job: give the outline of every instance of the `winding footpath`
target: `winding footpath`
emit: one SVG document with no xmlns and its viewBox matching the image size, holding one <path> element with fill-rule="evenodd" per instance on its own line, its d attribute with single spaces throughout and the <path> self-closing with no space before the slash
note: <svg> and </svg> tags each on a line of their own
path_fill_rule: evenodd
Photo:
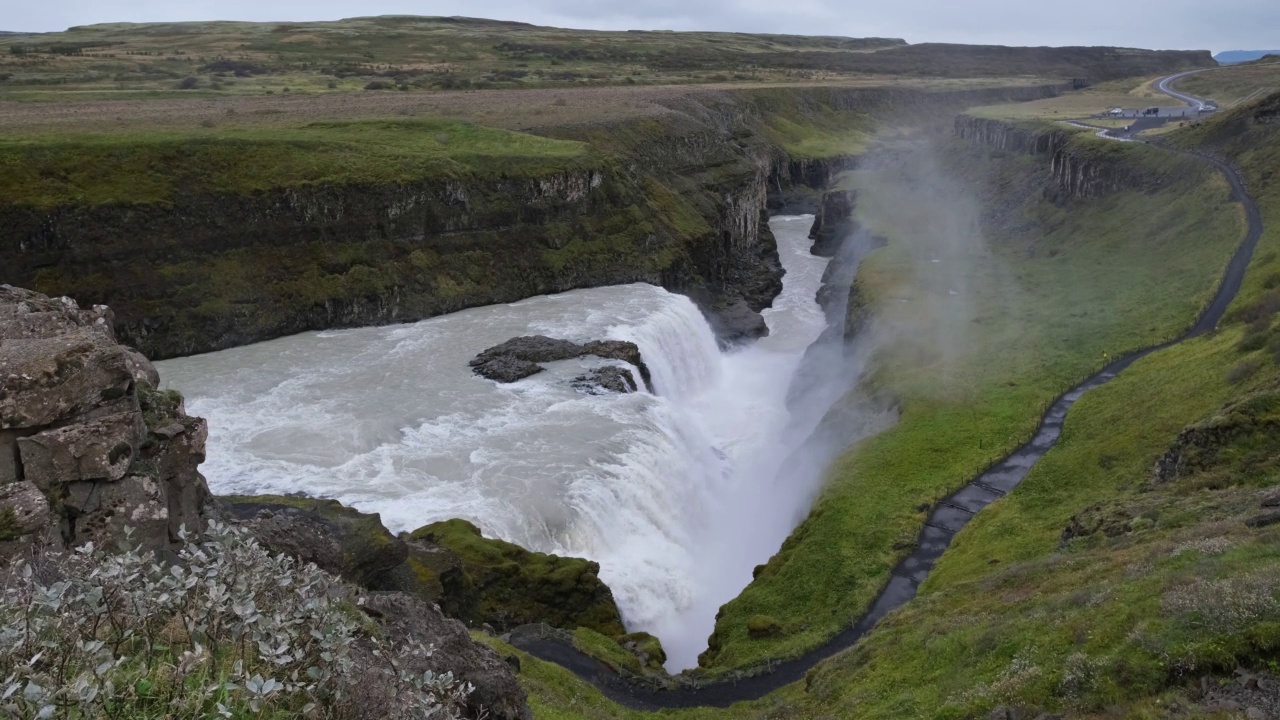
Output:
<svg viewBox="0 0 1280 720">
<path fill-rule="evenodd" d="M 1191 328 L 1179 338 L 1120 357 L 1057 398 L 1046 411 L 1032 439 L 942 501 L 932 510 L 919 534 L 916 549 L 895 566 L 888 582 L 869 608 L 854 624 L 802 657 L 777 663 L 770 672 L 737 680 L 718 681 L 699 687 L 682 686 L 672 689 L 656 689 L 627 680 L 601 662 L 560 641 L 532 636 L 512 637 L 512 644 L 536 657 L 563 666 L 619 704 L 638 710 L 707 706 L 724 708 L 736 702 L 753 700 L 804 678 L 806 672 L 822 661 L 853 646 L 886 615 L 910 601 L 959 530 L 978 512 L 1017 487 L 1039 459 L 1058 442 L 1069 408 L 1088 391 L 1109 382 L 1135 361 L 1155 352 L 1203 334 L 1215 328 L 1239 290 L 1263 228 L 1261 216 L 1237 171 L 1222 161 L 1202 158 L 1222 173 L 1230 185 L 1233 199 L 1244 206 L 1248 231 L 1229 262 L 1215 295 Z M 1156 86 L 1163 92 L 1198 109 L 1208 107 L 1207 101 L 1171 90 L 1168 84 L 1191 73 L 1181 73 L 1161 79 Z"/>
</svg>

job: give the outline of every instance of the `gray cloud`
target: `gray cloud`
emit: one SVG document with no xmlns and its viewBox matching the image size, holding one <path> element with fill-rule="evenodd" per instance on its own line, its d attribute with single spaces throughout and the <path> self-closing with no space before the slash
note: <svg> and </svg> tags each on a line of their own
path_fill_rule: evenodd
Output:
<svg viewBox="0 0 1280 720">
<path fill-rule="evenodd" d="M 0 30 L 51 31 L 74 25 L 117 21 L 244 20 L 267 21 L 336 19 L 348 16 L 386 14 L 457 15 L 515 20 L 566 27 L 622 29 L 726 30 L 752 32 L 901 37 L 911 42 L 950 42 L 1023 45 L 1113 45 L 1169 49 L 1262 49 L 1280 46 L 1280 3 L 1270 0 L 1082 0 L 1069 3 L 1047 3 L 1042 0 L 884 0 L 853 2 L 838 0 L 633 0 L 474 0 L 466 4 L 433 0 L 275 0 L 187 0 L 178 4 L 170 0 L 65 0 L 27 3 L 20 0 L 0 0 Z"/>
</svg>

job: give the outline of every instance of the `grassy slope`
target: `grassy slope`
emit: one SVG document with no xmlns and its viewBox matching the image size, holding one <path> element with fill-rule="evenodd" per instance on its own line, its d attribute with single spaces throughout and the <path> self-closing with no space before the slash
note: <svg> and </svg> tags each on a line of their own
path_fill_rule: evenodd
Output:
<svg viewBox="0 0 1280 720">
<path fill-rule="evenodd" d="M 49 90 L 85 96 L 172 92 L 184 76 L 196 76 L 200 82 L 186 92 L 210 95 L 273 92 L 357 91 L 373 80 L 414 89 L 463 89 L 479 87 L 561 87 L 577 85 L 750 81 L 820 77 L 843 56 L 901 44 L 901 40 L 703 32 L 609 32 L 539 27 L 520 23 L 460 18 L 385 16 L 326 22 L 274 23 L 222 22 L 138 24 L 122 23 L 77 27 L 64 32 L 0 38 L 0 71 L 12 75 L 1 91 L 22 99 L 43 99 Z"/>
<path fill-rule="evenodd" d="M 1071 412 L 1061 443 L 1040 462 L 1017 492 L 983 512 L 961 534 L 913 603 L 880 626 L 864 645 L 827 665 L 813 681 L 814 697 L 826 706 L 857 708 L 859 717 L 965 717 L 1004 702 L 1113 717 L 1164 717 L 1161 701 L 1180 698 L 1182 685 L 1206 672 L 1227 673 L 1239 665 L 1265 665 L 1280 647 L 1280 603 L 1275 571 L 1280 552 L 1275 529 L 1253 529 L 1241 522 L 1258 514 L 1259 489 L 1280 483 L 1275 464 L 1280 451 L 1268 422 L 1274 415 L 1280 368 L 1267 352 L 1239 345 L 1246 332 L 1263 336 L 1268 347 L 1277 347 L 1272 331 L 1243 327 L 1244 317 L 1271 317 L 1280 272 L 1280 185 L 1269 175 L 1280 159 L 1280 133 L 1260 125 L 1223 132 L 1236 117 L 1198 127 L 1188 144 L 1214 143 L 1239 161 L 1268 225 L 1241 292 L 1220 332 L 1144 358 L 1112 383 L 1084 397 Z M 1165 484 L 1151 482 L 1152 466 L 1185 425 L 1233 432 L 1224 450 L 1209 454 L 1199 471 Z M 1086 525 L 1100 523 L 1107 531 L 1059 545 L 1071 517 L 1082 514 Z"/>
<path fill-rule="evenodd" d="M 707 32 L 611 32 L 560 29 L 481 19 L 384 16 L 325 22 L 275 23 L 214 22 L 137 24 L 122 23 L 77 27 L 60 33 L 0 36 L 0 97 L 17 100 L 120 97 L 146 99 L 178 93 L 203 96 L 358 91 L 373 84 L 394 91 L 533 87 L 837 80 L 874 75 L 957 78 L 1030 76 L 1103 78 L 1212 65 L 1208 53 L 1161 52 L 1107 48 L 1020 48 L 933 44 L 907 46 L 901 40 Z"/>
<path fill-rule="evenodd" d="M 586 168 L 595 164 L 583 143 L 552 139 L 439 119 L 325 122 L 282 128 L 247 125 L 189 131 L 143 131 L 85 134 L 58 133 L 0 140 L 0 195 L 7 203 L 49 207 L 65 204 L 94 205 L 113 203 L 169 203 L 179 191 L 247 194 L 258 190 L 324 183 L 397 183 L 429 177 L 457 177 L 472 174 L 533 174 Z"/>
<path fill-rule="evenodd" d="M 1210 71 L 1191 75 L 1181 79 L 1176 84 L 1177 89 L 1194 95 L 1213 99 L 1223 107 L 1231 107 L 1246 99 L 1280 90 L 1280 62 L 1271 61 L 1228 66 Z"/>
<path fill-rule="evenodd" d="M 1099 200 L 1053 205 L 1023 191 L 1037 185 L 1045 158 L 1009 157 L 993 160 L 985 149 L 951 145 L 935 158 L 913 158 L 905 169 L 858 173 L 852 181 L 861 188 L 859 215 L 874 230 L 890 235 L 891 245 L 866 260 L 857 280 L 883 327 L 912 329 L 888 339 L 878 352 L 874 385 L 900 399 L 901 421 L 897 427 L 866 440 L 835 463 L 826 489 L 813 510 L 751 586 L 721 611 L 713 675 L 797 653 L 820 643 L 856 617 L 882 585 L 897 558 L 914 540 L 926 508 L 1028 437 L 1047 402 L 1115 354 L 1176 335 L 1207 299 L 1243 226 L 1236 207 L 1227 205 L 1225 183 L 1199 165 L 1147 147 L 1100 146 L 1086 133 L 1074 141 L 1097 153 L 1126 152 L 1128 160 L 1166 178 L 1161 192 L 1125 191 Z M 977 235 L 976 201 L 1005 203 L 1005 219 L 984 241 Z M 782 619 L 785 632 L 777 639 L 749 640 L 745 620 L 757 613 Z M 919 181 L 950 176 L 953 181 Z"/>
</svg>

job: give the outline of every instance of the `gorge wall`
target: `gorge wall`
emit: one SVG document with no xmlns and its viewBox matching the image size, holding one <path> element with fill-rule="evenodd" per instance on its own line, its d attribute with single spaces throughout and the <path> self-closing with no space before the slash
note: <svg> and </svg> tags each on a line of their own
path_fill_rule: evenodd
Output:
<svg viewBox="0 0 1280 720">
<path fill-rule="evenodd" d="M 954 134 L 959 138 L 1006 152 L 1049 156 L 1051 173 L 1055 184 L 1068 197 L 1079 199 L 1098 198 L 1123 188 L 1147 183 L 1119 153 L 1099 151 L 1102 147 L 1097 142 L 1081 141 L 1080 136 L 1092 136 L 1091 132 L 1070 129 L 1041 122 L 1022 124 L 1009 121 L 961 115 L 955 119 Z"/>
<path fill-rule="evenodd" d="M 154 358 L 162 358 L 221 349 L 311 329 L 402 321 L 576 288 L 644 280 L 692 296 L 708 314 L 723 340 L 754 336 L 765 330 L 758 314 L 779 291 L 781 271 L 765 219 L 768 202 L 806 201 L 802 188 L 821 188 L 851 157 L 834 150 L 821 157 L 789 151 L 773 125 L 777 119 L 831 133 L 850 125 L 1003 100 L 1026 100 L 1059 93 L 1065 86 L 1022 87 L 945 92 L 886 89 L 821 88 L 692 93 L 671 101 L 664 115 L 589 126 L 545 128 L 542 135 L 585 141 L 586 151 L 577 158 L 542 165 L 523 163 L 468 168 L 411 182 L 296 185 L 244 193 L 188 190 L 176 179 L 167 202 L 61 202 L 52 206 L 0 204 L 0 256 L 7 258 L 3 280 L 53 295 L 66 294 L 115 308 L 119 338 Z"/>
</svg>

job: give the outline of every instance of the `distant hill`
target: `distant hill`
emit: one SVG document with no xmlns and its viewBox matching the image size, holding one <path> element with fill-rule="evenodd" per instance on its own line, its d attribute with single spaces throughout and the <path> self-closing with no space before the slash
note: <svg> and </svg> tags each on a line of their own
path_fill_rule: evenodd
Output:
<svg viewBox="0 0 1280 720">
<path fill-rule="evenodd" d="M 1267 55 L 1280 55 L 1280 50 L 1233 50 L 1219 53 L 1213 58 L 1222 64 L 1233 64 L 1252 61 L 1259 59 Z"/>
<path fill-rule="evenodd" d="M 702 32 L 569 30 L 474 18 L 383 16 L 328 22 L 252 23 L 245 22 L 119 23 L 74 27 L 64 32 L 0 37 L 0 72 L 20 79 L 4 88 L 6 99 L 66 91 L 185 92 L 195 90 L 226 94 L 381 90 L 449 90 L 759 82 L 836 81 L 876 77 L 882 82 L 931 78 L 1082 78 L 1096 82 L 1216 66 L 1209 51 L 1160 51 L 1104 47 L 1011 47 L 927 43 L 910 45 L 901 39 Z"/>
</svg>

